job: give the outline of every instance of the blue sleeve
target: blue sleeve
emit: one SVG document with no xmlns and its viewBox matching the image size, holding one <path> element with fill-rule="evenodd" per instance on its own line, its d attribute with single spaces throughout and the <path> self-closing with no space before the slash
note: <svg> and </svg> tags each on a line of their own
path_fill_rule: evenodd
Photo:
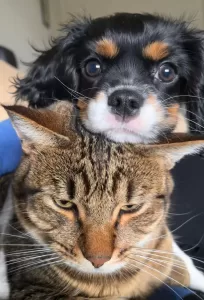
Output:
<svg viewBox="0 0 204 300">
<path fill-rule="evenodd" d="M 15 170 L 20 162 L 22 154 L 21 142 L 17 134 L 12 125 L 11 121 L 9 119 L 4 121 L 0 122 L 0 176 L 5 175 L 3 174 L 9 173 Z"/>
</svg>

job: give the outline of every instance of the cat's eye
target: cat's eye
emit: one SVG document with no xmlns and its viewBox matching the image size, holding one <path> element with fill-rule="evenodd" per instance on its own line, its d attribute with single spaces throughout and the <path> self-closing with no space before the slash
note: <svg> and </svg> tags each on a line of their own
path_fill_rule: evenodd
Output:
<svg viewBox="0 0 204 300">
<path fill-rule="evenodd" d="M 56 201 L 55 199 L 55 204 L 59 207 L 65 209 L 71 209 L 74 205 L 75 204 L 70 201 L 65 199 L 57 199 Z"/>
<path fill-rule="evenodd" d="M 121 207 L 121 210 L 122 212 L 133 213 L 138 211 L 142 208 L 143 204 L 128 204 L 130 205 L 125 205 Z"/>
</svg>

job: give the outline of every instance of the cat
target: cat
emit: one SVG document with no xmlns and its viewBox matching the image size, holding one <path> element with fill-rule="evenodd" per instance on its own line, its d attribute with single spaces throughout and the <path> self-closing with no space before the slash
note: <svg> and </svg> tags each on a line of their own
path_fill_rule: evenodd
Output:
<svg viewBox="0 0 204 300">
<path fill-rule="evenodd" d="M 34 110 L 29 108 L 13 107 L 8 111 L 13 124 L 22 140 L 24 155 L 21 163 L 14 175 L 3 210 L 4 219 L 8 211 L 7 222 L 4 222 L 2 235 L 7 266 L 7 274 L 10 287 L 10 300 L 71 299 L 101 298 L 110 299 L 146 299 L 156 289 L 163 284 L 168 286 L 175 285 L 184 286 L 204 292 L 204 275 L 196 269 L 192 261 L 177 245 L 168 227 L 167 220 L 173 183 L 170 171 L 178 161 L 186 155 L 195 153 L 204 148 L 204 139 L 195 137 L 173 136 L 168 141 L 153 145 L 116 144 L 83 130 L 75 118 L 72 118 L 71 108 L 67 109 L 68 104 L 61 104 L 54 109 Z M 12 201 L 15 207 L 11 213 Z"/>
</svg>

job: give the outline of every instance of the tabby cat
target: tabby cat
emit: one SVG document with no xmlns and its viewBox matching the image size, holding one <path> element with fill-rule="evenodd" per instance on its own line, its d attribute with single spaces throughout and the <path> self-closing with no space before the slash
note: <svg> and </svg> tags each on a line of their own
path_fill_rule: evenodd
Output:
<svg viewBox="0 0 204 300">
<path fill-rule="evenodd" d="M 7 274 L 10 285 L 10 300 L 68 299 L 95 298 L 118 299 L 147 299 L 148 295 L 162 284 L 170 286 L 174 285 L 187 286 L 204 292 L 204 275 L 194 267 L 192 260 L 178 248 L 168 228 L 167 219 L 173 184 L 170 172 L 176 162 L 186 155 L 195 153 L 204 147 L 204 140 L 183 137 L 173 138 L 166 143 L 154 145 L 122 145 L 113 143 L 86 132 L 69 118 L 67 104 L 58 109 L 37 111 L 28 108 L 14 107 L 9 112 L 12 122 L 22 140 L 24 155 L 20 166 L 14 175 L 3 210 L 4 216 L 9 211 L 7 223 L 2 234 L 7 266 Z M 14 210 L 11 214 L 12 200 L 14 204 Z"/>
</svg>

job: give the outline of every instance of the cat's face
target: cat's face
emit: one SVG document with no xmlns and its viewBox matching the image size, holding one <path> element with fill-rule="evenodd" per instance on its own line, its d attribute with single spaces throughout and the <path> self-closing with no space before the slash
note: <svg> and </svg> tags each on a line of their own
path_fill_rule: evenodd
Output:
<svg viewBox="0 0 204 300">
<path fill-rule="evenodd" d="M 149 257 L 152 250 L 167 251 L 171 257 L 171 247 L 172 240 L 166 224 L 170 196 L 173 186 L 170 170 L 178 160 L 187 154 L 193 154 L 204 147 L 203 138 L 178 137 L 174 140 L 169 137 L 165 144 L 151 145 L 118 145 L 87 134 L 79 135 L 69 127 L 65 126 L 68 118 L 63 113 L 39 112 L 28 109 L 23 113 L 32 120 L 10 111 L 13 124 L 23 141 L 23 147 L 25 154 L 21 164 L 14 177 L 13 190 L 13 195 L 17 217 L 27 233 L 32 236 L 34 243 L 38 243 L 50 252 L 56 255 L 50 261 L 54 260 L 60 278 L 90 296 L 107 295 L 133 295 L 147 292 L 150 286 L 161 284 L 167 277 L 172 267 L 171 263 L 155 265 Z M 134 283 L 140 273 L 136 289 Z M 151 275 L 159 267 L 159 279 L 158 273 Z"/>
<path fill-rule="evenodd" d="M 116 273 L 124 268 L 134 273 L 137 269 L 132 266 L 132 259 L 134 254 L 153 243 L 165 224 L 165 217 L 168 206 L 168 198 L 172 188 L 172 183 L 164 161 L 158 157 L 153 158 L 145 156 L 145 151 L 134 151 L 133 147 L 115 145 L 110 143 L 87 138 L 78 138 L 65 149 L 47 147 L 26 157 L 16 175 L 14 188 L 14 192 L 16 196 L 18 216 L 23 224 L 40 243 L 46 243 L 62 258 L 65 265 L 83 273 L 104 274 Z"/>
</svg>

